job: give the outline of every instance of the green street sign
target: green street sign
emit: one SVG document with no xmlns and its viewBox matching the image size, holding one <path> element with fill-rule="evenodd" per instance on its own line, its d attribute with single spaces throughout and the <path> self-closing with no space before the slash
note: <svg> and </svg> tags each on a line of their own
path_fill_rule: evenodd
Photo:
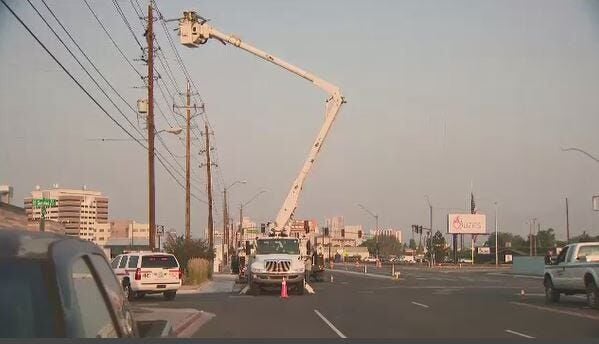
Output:
<svg viewBox="0 0 599 344">
<path fill-rule="evenodd" d="M 55 199 L 51 199 L 44 198 L 40 199 L 33 199 L 33 206 L 34 208 L 38 208 L 55 207 L 56 205 L 57 200 Z"/>
</svg>

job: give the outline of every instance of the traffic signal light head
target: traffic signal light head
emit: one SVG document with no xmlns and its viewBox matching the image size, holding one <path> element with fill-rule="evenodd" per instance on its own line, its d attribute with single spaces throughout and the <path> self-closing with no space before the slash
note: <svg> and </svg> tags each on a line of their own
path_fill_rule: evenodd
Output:
<svg viewBox="0 0 599 344">
<path fill-rule="evenodd" d="M 345 237 L 345 229 L 341 229 L 341 236 L 344 237 Z"/>
<path fill-rule="evenodd" d="M 361 239 L 362 237 L 362 232 L 360 229 L 358 232 L 358 238 Z"/>
<path fill-rule="evenodd" d="M 329 228 L 327 227 L 322 228 L 324 229 L 324 234 L 325 236 L 329 236 Z"/>
<path fill-rule="evenodd" d="M 263 235 L 266 231 L 266 225 L 265 223 L 261 223 L 261 232 Z"/>
<path fill-rule="evenodd" d="M 309 225 L 309 221 L 308 220 L 304 220 L 304 229 L 305 233 L 309 233 L 310 231 Z"/>
</svg>

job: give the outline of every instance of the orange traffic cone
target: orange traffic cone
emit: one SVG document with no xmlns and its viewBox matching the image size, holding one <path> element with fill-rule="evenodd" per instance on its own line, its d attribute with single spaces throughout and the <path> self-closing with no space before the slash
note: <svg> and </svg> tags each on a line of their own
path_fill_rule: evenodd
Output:
<svg viewBox="0 0 599 344">
<path fill-rule="evenodd" d="M 283 278 L 281 286 L 281 298 L 285 299 L 288 298 L 287 285 L 286 279 L 284 278 Z"/>
</svg>

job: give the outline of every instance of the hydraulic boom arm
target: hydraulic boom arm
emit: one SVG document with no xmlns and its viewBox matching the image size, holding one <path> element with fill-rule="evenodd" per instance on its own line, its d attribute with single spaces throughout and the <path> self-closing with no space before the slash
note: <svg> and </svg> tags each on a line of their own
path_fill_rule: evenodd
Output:
<svg viewBox="0 0 599 344">
<path fill-rule="evenodd" d="M 345 101 L 338 87 L 306 71 L 250 45 L 235 36 L 222 33 L 207 24 L 205 20 L 192 11 L 186 11 L 180 23 L 180 35 L 181 43 L 189 47 L 196 47 L 207 42 L 211 38 L 215 38 L 224 44 L 228 43 L 289 71 L 309 81 L 326 92 L 329 96 L 326 107 L 325 120 L 310 150 L 308 157 L 293 184 L 282 206 L 277 215 L 274 226 L 275 233 L 288 232 L 289 222 L 293 215 L 298 203 L 299 196 L 305 181 L 315 161 L 335 119 L 342 105 Z"/>
</svg>

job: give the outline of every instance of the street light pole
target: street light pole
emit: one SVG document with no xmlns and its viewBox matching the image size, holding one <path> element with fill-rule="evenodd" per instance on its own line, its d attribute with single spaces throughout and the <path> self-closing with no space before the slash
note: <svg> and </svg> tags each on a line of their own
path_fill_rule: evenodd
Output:
<svg viewBox="0 0 599 344">
<path fill-rule="evenodd" d="M 242 232 L 243 216 L 243 207 L 248 205 L 252 202 L 260 195 L 268 191 L 266 190 L 260 190 L 260 191 L 253 195 L 248 201 L 244 203 L 240 203 L 240 211 L 239 215 L 240 221 L 238 232 L 240 236 L 240 241 L 242 241 L 241 232 Z"/>
<path fill-rule="evenodd" d="M 223 199 L 224 203 L 223 212 L 223 228 L 222 245 L 221 245 L 223 257 L 224 266 L 228 265 L 228 254 L 230 243 L 230 238 L 228 219 L 229 219 L 228 210 L 227 191 L 235 185 L 238 184 L 245 184 L 248 182 L 245 180 L 240 180 L 233 182 L 230 186 L 224 187 L 223 192 L 224 196 Z M 225 246 L 227 250 L 225 254 Z"/>
<path fill-rule="evenodd" d="M 379 218 L 378 214 L 373 212 L 367 208 L 363 205 L 358 203 L 359 204 L 355 204 L 362 209 L 370 215 L 375 218 L 375 236 L 376 250 L 376 254 L 377 260 L 379 255 L 378 249 L 379 223 Z"/>
</svg>

